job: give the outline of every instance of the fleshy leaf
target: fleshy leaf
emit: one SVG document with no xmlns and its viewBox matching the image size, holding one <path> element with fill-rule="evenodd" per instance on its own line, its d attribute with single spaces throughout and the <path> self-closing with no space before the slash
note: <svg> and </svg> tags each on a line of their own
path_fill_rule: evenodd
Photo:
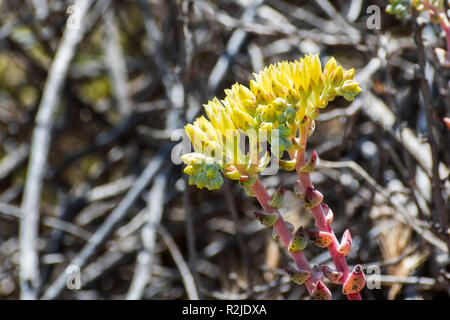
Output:
<svg viewBox="0 0 450 320">
<path fill-rule="evenodd" d="M 342 293 L 347 295 L 360 292 L 364 287 L 365 285 L 365 276 L 363 271 L 360 265 L 356 265 L 351 273 L 345 281 L 343 285 Z"/>
<path fill-rule="evenodd" d="M 324 275 L 329 281 L 336 284 L 340 284 L 342 283 L 342 279 L 343 273 L 335 270 L 333 270 L 329 267 L 325 265 L 322 265 L 321 267 Z"/>
<path fill-rule="evenodd" d="M 349 230 L 347 229 L 346 229 L 341 240 L 341 242 L 337 249 L 338 253 L 343 256 L 347 256 L 350 253 L 352 244 L 352 238 Z"/>
<path fill-rule="evenodd" d="M 269 227 L 273 226 L 276 222 L 278 220 L 279 216 L 277 213 L 272 213 L 258 212 L 254 212 L 254 214 L 261 223 L 267 227 Z"/>
<path fill-rule="evenodd" d="M 300 226 L 295 233 L 292 238 L 289 244 L 288 249 L 290 251 L 298 251 L 303 250 L 307 247 L 308 241 L 308 236 L 306 232 L 302 226 Z"/>
<path fill-rule="evenodd" d="M 330 291 L 322 282 L 323 281 L 318 281 L 315 287 L 312 292 L 311 297 L 312 300 L 330 300 L 332 299 L 332 295 Z"/>
<path fill-rule="evenodd" d="M 333 240 L 333 235 L 330 233 L 324 231 L 316 230 L 308 230 L 308 235 L 310 240 L 316 245 L 320 247 L 324 248 L 329 246 Z"/>
<path fill-rule="evenodd" d="M 272 195 L 270 202 L 269 200 L 269 205 L 274 208 L 280 208 L 283 206 L 284 194 L 285 190 L 283 185 L 280 185 L 276 192 Z"/>
<path fill-rule="evenodd" d="M 304 200 L 304 208 L 307 209 L 312 209 L 314 208 L 321 203 L 323 199 L 323 195 L 317 190 L 313 188 L 309 187 L 308 187 L 305 193 Z"/>
<path fill-rule="evenodd" d="M 287 266 L 283 268 L 285 269 L 284 270 L 288 275 L 294 283 L 301 285 L 307 280 L 308 280 L 311 275 L 311 272 L 307 270 L 301 270 L 297 268 L 289 267 L 291 266 Z"/>
</svg>

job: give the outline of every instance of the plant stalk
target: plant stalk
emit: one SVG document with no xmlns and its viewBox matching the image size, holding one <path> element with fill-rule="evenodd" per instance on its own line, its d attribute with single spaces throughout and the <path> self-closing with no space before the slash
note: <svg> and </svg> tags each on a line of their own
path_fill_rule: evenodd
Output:
<svg viewBox="0 0 450 320">
<path fill-rule="evenodd" d="M 311 209 L 315 220 L 316 226 L 322 231 L 330 232 L 333 236 L 333 242 L 327 247 L 338 271 L 343 273 L 342 279 L 344 283 L 350 272 L 345 257 L 339 254 L 337 250 L 339 245 L 339 243 L 330 224 L 326 219 L 326 215 L 320 203 L 319 205 Z M 301 126 L 300 129 L 299 144 L 303 146 L 303 148 L 297 151 L 297 154 L 292 156 L 296 157 L 296 170 L 303 188 L 306 191 L 308 187 L 313 188 L 309 174 L 300 170 L 305 164 L 305 154 L 307 139 L 307 126 Z M 360 293 L 346 295 L 349 300 L 362 300 Z"/>
<path fill-rule="evenodd" d="M 271 198 L 269 194 L 262 184 L 259 178 L 255 183 L 251 188 L 251 189 L 255 195 L 265 212 L 270 213 L 277 213 L 279 217 L 273 227 L 275 228 L 282 242 L 287 249 L 292 238 L 292 235 L 278 209 L 270 206 L 269 202 Z M 310 278 L 304 283 L 310 295 L 311 294 L 318 281 L 318 280 L 314 275 L 313 271 L 307 259 L 302 251 L 288 251 L 295 262 L 298 268 L 311 272 Z"/>
</svg>

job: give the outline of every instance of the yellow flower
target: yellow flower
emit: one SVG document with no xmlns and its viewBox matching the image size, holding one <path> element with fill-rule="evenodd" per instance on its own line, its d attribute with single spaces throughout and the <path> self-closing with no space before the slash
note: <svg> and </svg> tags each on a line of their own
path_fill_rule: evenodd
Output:
<svg viewBox="0 0 450 320">
<path fill-rule="evenodd" d="M 337 96 L 341 96 L 350 101 L 362 90 L 354 79 L 354 69 L 344 71 L 332 57 L 323 69 L 318 55 L 307 55 L 302 59 L 292 62 L 284 61 L 267 66 L 260 72 L 254 74 L 254 79 L 250 81 L 250 88 L 237 83 L 225 91 L 225 98 L 221 100 L 215 98 L 204 105 L 207 117 L 203 116 L 185 127 L 187 133 L 194 147 L 196 155 L 192 157 L 185 155 L 182 159 L 188 165 L 185 172 L 191 175 L 190 183 L 209 188 L 218 188 L 222 182 L 220 172 L 233 179 L 238 179 L 248 189 L 259 173 L 268 165 L 270 154 L 266 153 L 261 157 L 260 152 L 269 149 L 262 144 L 270 142 L 273 156 L 281 158 L 284 152 L 296 148 L 295 139 L 299 126 L 308 121 L 316 118 L 320 109 L 324 107 Z M 250 138 L 250 150 L 245 150 L 240 146 L 244 136 Z M 197 160 L 196 165 L 192 164 L 192 158 Z M 202 159 L 198 154 L 205 155 Z"/>
</svg>

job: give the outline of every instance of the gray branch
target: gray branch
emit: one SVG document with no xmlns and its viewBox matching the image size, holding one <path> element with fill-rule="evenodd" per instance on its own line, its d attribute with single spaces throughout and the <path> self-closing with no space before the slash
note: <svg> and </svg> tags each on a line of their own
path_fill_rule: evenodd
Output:
<svg viewBox="0 0 450 320">
<path fill-rule="evenodd" d="M 21 208 L 25 212 L 20 225 L 20 273 L 21 299 L 36 299 L 39 279 L 39 261 L 37 247 L 39 212 L 43 175 L 45 171 L 51 136 L 50 132 L 54 121 L 54 113 L 58 103 L 69 66 L 75 52 L 75 48 L 82 38 L 85 30 L 81 22 L 78 29 L 72 28 L 67 25 L 60 44 L 49 71 L 49 75 L 46 81 L 36 117 L 36 125 L 33 132 L 28 168 Z M 74 3 L 77 10 L 78 17 L 83 18 L 86 14 L 93 1 L 89 0 L 78 0 Z"/>
</svg>

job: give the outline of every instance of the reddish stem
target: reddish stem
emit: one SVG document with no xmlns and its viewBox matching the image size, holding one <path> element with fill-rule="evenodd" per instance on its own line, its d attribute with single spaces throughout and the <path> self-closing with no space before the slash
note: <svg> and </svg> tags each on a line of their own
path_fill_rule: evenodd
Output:
<svg viewBox="0 0 450 320">
<path fill-rule="evenodd" d="M 320 230 L 328 232 L 333 235 L 333 242 L 327 247 L 335 264 L 337 270 L 343 273 L 343 282 L 345 282 L 350 272 L 345 257 L 339 254 L 337 250 L 339 243 L 330 224 L 326 221 L 326 215 L 320 203 L 319 205 L 311 209 L 315 220 L 316 225 Z M 302 184 L 304 191 L 309 187 L 314 188 L 310 178 L 309 173 L 305 173 L 300 170 L 305 165 L 305 153 L 307 138 L 307 127 L 303 125 L 300 129 L 299 145 L 300 144 L 304 147 L 297 151 L 297 155 L 291 154 L 291 156 L 296 157 L 296 170 Z M 361 297 L 359 293 L 346 295 L 349 300 L 361 300 Z"/>
<path fill-rule="evenodd" d="M 269 213 L 276 212 L 279 216 L 274 226 L 284 245 L 287 249 L 292 238 L 292 235 L 284 220 L 279 212 L 277 208 L 269 206 L 270 196 L 267 191 L 262 184 L 260 180 L 257 180 L 255 184 L 251 188 L 251 189 L 255 195 L 265 212 Z M 290 251 L 288 250 L 293 259 L 298 267 L 299 268 L 304 270 L 308 270 L 311 274 L 310 278 L 304 283 L 310 295 L 319 280 L 315 277 L 307 259 L 302 251 Z"/>
</svg>

